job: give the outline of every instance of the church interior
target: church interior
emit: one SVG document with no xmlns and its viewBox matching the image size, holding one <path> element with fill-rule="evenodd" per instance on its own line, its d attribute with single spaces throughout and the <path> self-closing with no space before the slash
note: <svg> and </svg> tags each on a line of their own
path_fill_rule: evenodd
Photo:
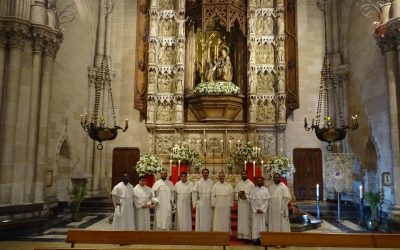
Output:
<svg viewBox="0 0 400 250">
<path fill-rule="evenodd" d="M 70 246 L 64 242 L 68 228 L 110 230 L 110 216 L 113 212 L 110 192 L 126 172 L 132 185 L 137 185 L 140 174 L 151 174 L 146 183 L 157 181 L 160 168 L 166 171 L 175 184 L 181 171 L 188 171 L 188 179 L 194 183 L 201 178 L 201 169 L 209 168 L 211 180 L 217 181 L 218 173 L 225 172 L 226 180 L 234 186 L 240 179 L 240 171 L 246 170 L 250 179 L 263 175 L 266 186 L 271 185 L 274 172 L 280 172 L 291 192 L 291 231 L 342 233 L 373 233 L 392 234 L 400 231 L 400 118 L 399 51 L 400 0 L 51 0 L 0 0 L 0 249 L 30 249 L 34 246 Z M 157 160 L 156 170 L 138 169 L 143 156 L 155 156 Z"/>
</svg>

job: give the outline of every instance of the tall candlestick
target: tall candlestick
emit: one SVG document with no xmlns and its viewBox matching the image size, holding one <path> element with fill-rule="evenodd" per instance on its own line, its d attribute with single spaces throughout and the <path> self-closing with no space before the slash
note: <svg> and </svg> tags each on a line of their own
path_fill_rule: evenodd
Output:
<svg viewBox="0 0 400 250">
<path fill-rule="evenodd" d="M 247 165 L 247 161 L 244 161 L 244 170 L 247 170 L 246 165 Z"/>
<path fill-rule="evenodd" d="M 207 141 L 208 140 L 204 139 L 204 144 L 205 154 L 207 151 Z"/>
<path fill-rule="evenodd" d="M 263 178 L 264 172 L 263 174 L 264 169 L 263 168 L 264 162 L 262 159 L 261 164 L 261 175 Z"/>
<path fill-rule="evenodd" d="M 170 174 L 172 177 L 172 159 L 170 159 Z"/>
<path fill-rule="evenodd" d="M 178 175 L 180 175 L 180 170 L 181 160 L 178 160 Z"/>
<path fill-rule="evenodd" d="M 361 184 L 359 187 L 359 193 L 360 199 L 363 199 L 363 188 Z"/>
<path fill-rule="evenodd" d="M 319 184 L 316 184 L 316 194 L 318 200 L 319 197 Z"/>
<path fill-rule="evenodd" d="M 255 161 L 253 161 L 253 179 L 255 176 L 255 167 L 256 169 Z"/>
</svg>

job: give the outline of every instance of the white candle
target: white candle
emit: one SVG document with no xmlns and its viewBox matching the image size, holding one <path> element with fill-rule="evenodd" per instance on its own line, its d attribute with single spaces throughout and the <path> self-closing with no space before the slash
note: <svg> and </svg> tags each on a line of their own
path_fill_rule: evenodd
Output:
<svg viewBox="0 0 400 250">
<path fill-rule="evenodd" d="M 83 115 L 81 114 L 80 116 L 81 120 L 81 124 L 83 124 Z"/>
<path fill-rule="evenodd" d="M 161 169 L 163 165 L 163 160 L 161 160 L 160 165 Z"/>
<path fill-rule="evenodd" d="M 172 175 L 172 159 L 170 159 L 170 175 Z"/>
<path fill-rule="evenodd" d="M 246 165 L 247 165 L 247 161 L 244 161 L 244 170 L 247 170 Z"/>
<path fill-rule="evenodd" d="M 264 172 L 263 168 L 263 165 L 264 163 L 262 159 L 261 164 L 261 176 L 263 176 L 263 170 Z"/>
<path fill-rule="evenodd" d="M 178 160 L 178 175 L 180 175 L 180 168 L 181 160 Z"/>
<path fill-rule="evenodd" d="M 229 140 L 229 152 L 231 152 L 231 150 L 232 144 L 231 146 L 232 140 Z"/>
<path fill-rule="evenodd" d="M 255 177 L 255 167 L 256 169 L 255 161 L 253 161 L 253 177 Z"/>
<path fill-rule="evenodd" d="M 361 184 L 359 187 L 359 193 L 360 199 L 363 199 L 363 188 Z"/>
<path fill-rule="evenodd" d="M 125 119 L 125 127 L 128 127 L 128 119 Z"/>
<path fill-rule="evenodd" d="M 316 195 L 318 199 L 319 196 L 319 184 L 316 184 Z"/>
</svg>

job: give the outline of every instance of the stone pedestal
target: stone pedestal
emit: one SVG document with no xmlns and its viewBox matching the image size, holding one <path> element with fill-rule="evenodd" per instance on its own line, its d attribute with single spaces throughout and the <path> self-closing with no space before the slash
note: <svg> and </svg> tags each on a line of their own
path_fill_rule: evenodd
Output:
<svg viewBox="0 0 400 250">
<path fill-rule="evenodd" d="M 243 101 L 243 96 L 235 96 L 223 95 L 225 96 L 217 95 L 211 95 L 209 96 L 193 96 L 189 97 L 189 108 L 194 114 L 199 121 L 204 122 L 213 121 L 228 122 L 233 121 L 242 109 Z"/>
</svg>

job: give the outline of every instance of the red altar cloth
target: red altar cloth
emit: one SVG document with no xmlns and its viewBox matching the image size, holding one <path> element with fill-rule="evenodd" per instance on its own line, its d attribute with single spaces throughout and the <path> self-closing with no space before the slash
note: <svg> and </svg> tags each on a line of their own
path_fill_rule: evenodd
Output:
<svg viewBox="0 0 400 250">
<path fill-rule="evenodd" d="M 155 179 L 154 175 L 146 175 L 146 185 L 151 188 L 152 188 L 153 184 L 155 183 Z"/>
<path fill-rule="evenodd" d="M 246 163 L 246 170 L 249 181 L 250 180 L 254 183 L 256 184 L 256 180 L 255 177 L 257 177 L 261 176 L 261 168 L 258 166 L 255 167 L 255 175 L 254 177 L 253 170 L 253 165 L 252 163 L 248 163 L 247 165 Z"/>
<path fill-rule="evenodd" d="M 186 164 L 181 163 L 180 166 L 180 172 L 178 175 L 178 165 L 176 165 L 172 166 L 170 176 L 170 181 L 174 184 L 180 180 L 180 173 L 185 172 L 187 173 L 187 168 Z"/>
</svg>

